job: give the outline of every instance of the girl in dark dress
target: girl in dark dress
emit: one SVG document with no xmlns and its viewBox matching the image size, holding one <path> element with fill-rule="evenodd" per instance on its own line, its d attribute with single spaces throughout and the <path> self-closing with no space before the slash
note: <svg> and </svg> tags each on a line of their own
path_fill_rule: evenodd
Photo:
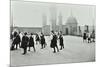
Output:
<svg viewBox="0 0 100 67">
<path fill-rule="evenodd" d="M 54 48 L 57 48 L 58 53 L 59 51 L 57 44 L 57 35 L 53 32 L 55 31 L 51 31 L 52 35 L 52 37 L 50 47 L 54 49 L 54 53 L 56 53 L 56 49 Z"/>
<path fill-rule="evenodd" d="M 36 44 L 40 43 L 40 39 L 38 34 L 36 34 Z"/>
<path fill-rule="evenodd" d="M 16 44 L 15 42 L 16 48 L 17 50 L 18 46 L 18 44 L 20 48 L 20 44 L 21 40 L 19 34 L 17 34 L 15 40 Z"/>
<path fill-rule="evenodd" d="M 92 40 L 93 38 L 92 42 L 95 42 L 95 32 L 93 30 L 92 35 Z"/>
<path fill-rule="evenodd" d="M 88 38 L 87 36 L 88 42 L 89 43 L 91 43 L 91 33 L 88 33 Z"/>
<path fill-rule="evenodd" d="M 27 53 L 27 48 L 28 40 L 29 40 L 27 36 L 26 37 L 27 33 L 24 33 L 24 36 L 22 38 L 21 49 L 22 47 L 24 51 L 23 55 Z"/>
<path fill-rule="evenodd" d="M 60 30 L 59 38 L 59 42 L 61 47 L 60 49 L 61 51 L 63 47 L 64 48 L 63 40 L 63 36 L 61 31 Z"/>
<path fill-rule="evenodd" d="M 83 42 L 86 41 L 87 37 L 87 33 L 85 31 L 83 34 Z"/>
<path fill-rule="evenodd" d="M 45 48 L 45 39 L 43 34 L 42 32 L 40 38 L 41 38 L 40 42 L 41 40 L 41 49 Z"/>
<path fill-rule="evenodd" d="M 15 47 L 16 44 L 17 46 L 17 41 L 18 43 L 16 36 L 17 38 L 17 32 L 15 31 L 13 35 L 13 41 L 11 46 L 11 50 L 15 50 L 14 46 Z M 16 48 L 17 50 L 17 47 Z"/>
<path fill-rule="evenodd" d="M 34 37 L 33 39 L 32 34 L 33 36 L 32 32 L 29 38 L 29 50 L 27 51 L 30 51 L 30 47 L 33 47 L 35 53 L 36 49 L 35 51 L 34 41 Z"/>
<path fill-rule="evenodd" d="M 10 38 L 12 41 L 13 37 L 12 33 L 10 33 L 10 34 Z"/>
</svg>

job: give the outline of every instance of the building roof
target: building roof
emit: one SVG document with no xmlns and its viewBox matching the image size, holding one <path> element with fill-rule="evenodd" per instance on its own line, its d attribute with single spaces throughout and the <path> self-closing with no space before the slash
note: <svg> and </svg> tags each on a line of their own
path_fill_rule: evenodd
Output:
<svg viewBox="0 0 100 67">
<path fill-rule="evenodd" d="M 72 23 L 77 24 L 77 19 L 76 18 L 71 16 L 71 17 L 68 18 L 66 24 L 67 24 L 71 23 L 72 25 Z"/>
</svg>

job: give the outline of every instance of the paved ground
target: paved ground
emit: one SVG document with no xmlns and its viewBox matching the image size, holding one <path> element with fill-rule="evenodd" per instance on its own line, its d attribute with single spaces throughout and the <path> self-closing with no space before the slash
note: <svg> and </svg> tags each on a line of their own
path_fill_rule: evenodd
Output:
<svg viewBox="0 0 100 67">
<path fill-rule="evenodd" d="M 53 53 L 51 47 L 50 49 L 50 44 L 49 46 L 50 42 L 49 37 L 46 37 L 47 45 L 48 46 L 44 49 L 39 49 L 41 48 L 40 45 L 36 45 L 36 52 L 33 51 L 33 49 L 30 49 L 32 50 L 25 55 L 22 55 L 22 49 L 18 49 L 18 50 L 11 51 L 11 66 L 26 65 L 32 65 L 43 64 L 47 64 L 62 63 L 67 63 L 82 62 L 90 62 L 95 61 L 95 43 L 91 43 L 89 44 L 85 42 L 84 44 L 81 37 L 71 36 L 64 36 L 64 41 L 65 49 L 64 49 L 57 53 Z"/>
</svg>

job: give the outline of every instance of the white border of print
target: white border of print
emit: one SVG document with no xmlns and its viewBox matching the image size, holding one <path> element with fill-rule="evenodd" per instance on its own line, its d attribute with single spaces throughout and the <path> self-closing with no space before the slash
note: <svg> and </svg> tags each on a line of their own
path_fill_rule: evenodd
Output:
<svg viewBox="0 0 100 67">
<path fill-rule="evenodd" d="M 9 25 L 10 17 L 10 11 L 9 13 L 10 9 L 10 5 L 9 7 L 10 3 L 9 4 L 10 0 L 0 0 L 0 67 L 8 67 L 10 62 L 9 63 L 10 59 L 10 55 L 9 44 L 9 29 L 10 23 Z M 96 11 L 97 15 L 96 16 L 96 21 L 97 19 L 96 24 L 96 36 L 97 36 L 99 37 L 96 37 L 96 62 L 80 63 L 65 64 L 61 64 L 47 65 L 40 65 L 36 67 L 42 66 L 40 67 L 48 67 L 46 66 L 51 67 L 52 66 L 53 67 L 57 66 L 58 67 L 81 67 L 79 66 L 84 67 L 99 67 L 99 62 L 100 62 L 99 58 L 100 60 L 100 55 L 99 50 L 100 52 L 100 46 L 99 42 L 100 38 L 99 40 L 100 34 L 99 36 L 100 33 L 99 28 L 100 30 L 100 22 L 99 17 L 100 19 L 100 13 L 99 15 L 100 11 L 99 7 L 100 9 L 99 5 L 100 6 L 99 2 L 100 4 L 99 0 L 27 0 L 30 1 L 34 1 L 49 2 L 64 3 L 80 4 L 97 5 L 96 6 L 97 10 Z M 34 67 L 32 66 L 24 66 L 27 67 Z"/>
</svg>

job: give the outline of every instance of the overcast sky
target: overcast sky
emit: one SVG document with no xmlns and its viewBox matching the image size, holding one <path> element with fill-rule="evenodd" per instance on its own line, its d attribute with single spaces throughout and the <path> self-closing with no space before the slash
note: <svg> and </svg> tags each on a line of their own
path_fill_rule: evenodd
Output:
<svg viewBox="0 0 100 67">
<path fill-rule="evenodd" d="M 23 27 L 41 27 L 42 25 L 43 20 L 42 19 L 43 14 L 45 14 L 47 17 L 47 23 L 49 26 L 50 22 L 50 17 L 51 13 L 50 12 L 50 8 L 53 6 L 55 6 L 57 15 L 57 24 L 58 22 L 58 17 L 60 12 L 62 16 L 62 20 L 63 24 L 66 24 L 68 17 L 70 17 L 72 12 L 72 16 L 75 17 L 77 19 L 78 23 L 78 25 L 83 25 L 88 24 L 86 25 L 91 25 L 95 24 L 95 16 L 96 18 L 95 13 L 95 6 L 91 6 L 87 5 L 83 6 L 85 5 L 80 5 L 64 4 L 56 4 L 48 3 L 36 2 L 32 2 L 16 1 L 11 1 L 11 23 L 13 20 L 13 24 L 16 26 Z"/>
</svg>

